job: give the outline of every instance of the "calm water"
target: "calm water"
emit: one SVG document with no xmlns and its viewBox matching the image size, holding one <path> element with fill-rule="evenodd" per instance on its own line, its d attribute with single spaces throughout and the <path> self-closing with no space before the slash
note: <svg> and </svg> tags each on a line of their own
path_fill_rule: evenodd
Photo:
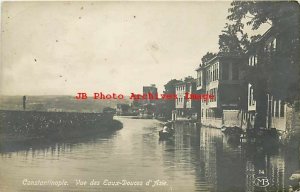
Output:
<svg viewBox="0 0 300 192">
<path fill-rule="evenodd" d="M 289 177 L 296 171 L 300 169 L 299 154 L 299 148 L 279 149 L 275 147 L 266 150 L 258 147 L 243 147 L 227 138 L 217 129 L 202 128 L 198 129 L 194 125 L 180 124 L 176 125 L 175 139 L 168 141 L 158 141 L 158 131 L 162 128 L 157 120 L 141 120 L 118 117 L 124 124 L 123 129 L 115 133 L 81 140 L 52 144 L 41 143 L 10 147 L 6 145 L 6 151 L 0 152 L 0 191 L 107 191 L 231 191 L 280 191 L 287 190 L 289 185 L 296 187 L 298 181 L 290 181 Z M 65 181 L 69 185 L 58 187 L 54 185 L 27 185 L 32 181 Z M 257 178 L 267 179 L 261 180 L 257 187 Z M 269 184 L 263 188 L 261 184 Z"/>
</svg>

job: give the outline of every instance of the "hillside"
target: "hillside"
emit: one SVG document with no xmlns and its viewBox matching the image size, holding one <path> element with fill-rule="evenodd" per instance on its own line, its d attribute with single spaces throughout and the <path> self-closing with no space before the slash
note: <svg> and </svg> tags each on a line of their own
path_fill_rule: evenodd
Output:
<svg viewBox="0 0 300 192">
<path fill-rule="evenodd" d="M 33 111 L 53 111 L 76 112 L 102 112 L 103 108 L 108 107 L 116 108 L 118 103 L 125 103 L 129 104 L 130 102 L 129 97 L 125 97 L 125 99 L 121 100 L 95 100 L 91 98 L 84 100 L 76 100 L 74 96 L 50 96 L 26 96 L 26 110 Z M 0 110 L 23 110 L 23 103 L 22 96 L 0 96 Z"/>
</svg>

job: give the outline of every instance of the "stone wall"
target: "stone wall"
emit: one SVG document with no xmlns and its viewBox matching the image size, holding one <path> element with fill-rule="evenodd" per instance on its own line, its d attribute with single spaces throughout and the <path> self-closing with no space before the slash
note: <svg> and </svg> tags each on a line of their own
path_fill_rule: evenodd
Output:
<svg viewBox="0 0 300 192">
<path fill-rule="evenodd" d="M 222 122 L 222 118 L 206 118 L 201 120 L 201 124 L 204 126 L 214 127 L 217 128 L 221 128 L 223 124 Z"/>
</svg>

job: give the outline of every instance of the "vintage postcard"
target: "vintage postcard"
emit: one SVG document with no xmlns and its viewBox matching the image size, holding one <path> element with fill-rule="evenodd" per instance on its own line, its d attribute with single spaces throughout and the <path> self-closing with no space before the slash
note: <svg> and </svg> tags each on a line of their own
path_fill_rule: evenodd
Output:
<svg viewBox="0 0 300 192">
<path fill-rule="evenodd" d="M 62 191 L 129 192 L 133 191 L 182 192 L 258 192 L 262 191 L 291 192 L 300 191 L 300 112 L 299 3 L 294 1 L 76 1 L 1 1 L 0 121 L 0 192 Z"/>
</svg>

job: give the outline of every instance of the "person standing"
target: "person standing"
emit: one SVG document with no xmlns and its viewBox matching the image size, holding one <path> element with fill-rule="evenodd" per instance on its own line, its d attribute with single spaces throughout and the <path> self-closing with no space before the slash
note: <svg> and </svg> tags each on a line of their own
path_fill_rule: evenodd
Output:
<svg viewBox="0 0 300 192">
<path fill-rule="evenodd" d="M 23 109 L 25 112 L 26 108 L 26 96 L 23 96 Z"/>
</svg>

